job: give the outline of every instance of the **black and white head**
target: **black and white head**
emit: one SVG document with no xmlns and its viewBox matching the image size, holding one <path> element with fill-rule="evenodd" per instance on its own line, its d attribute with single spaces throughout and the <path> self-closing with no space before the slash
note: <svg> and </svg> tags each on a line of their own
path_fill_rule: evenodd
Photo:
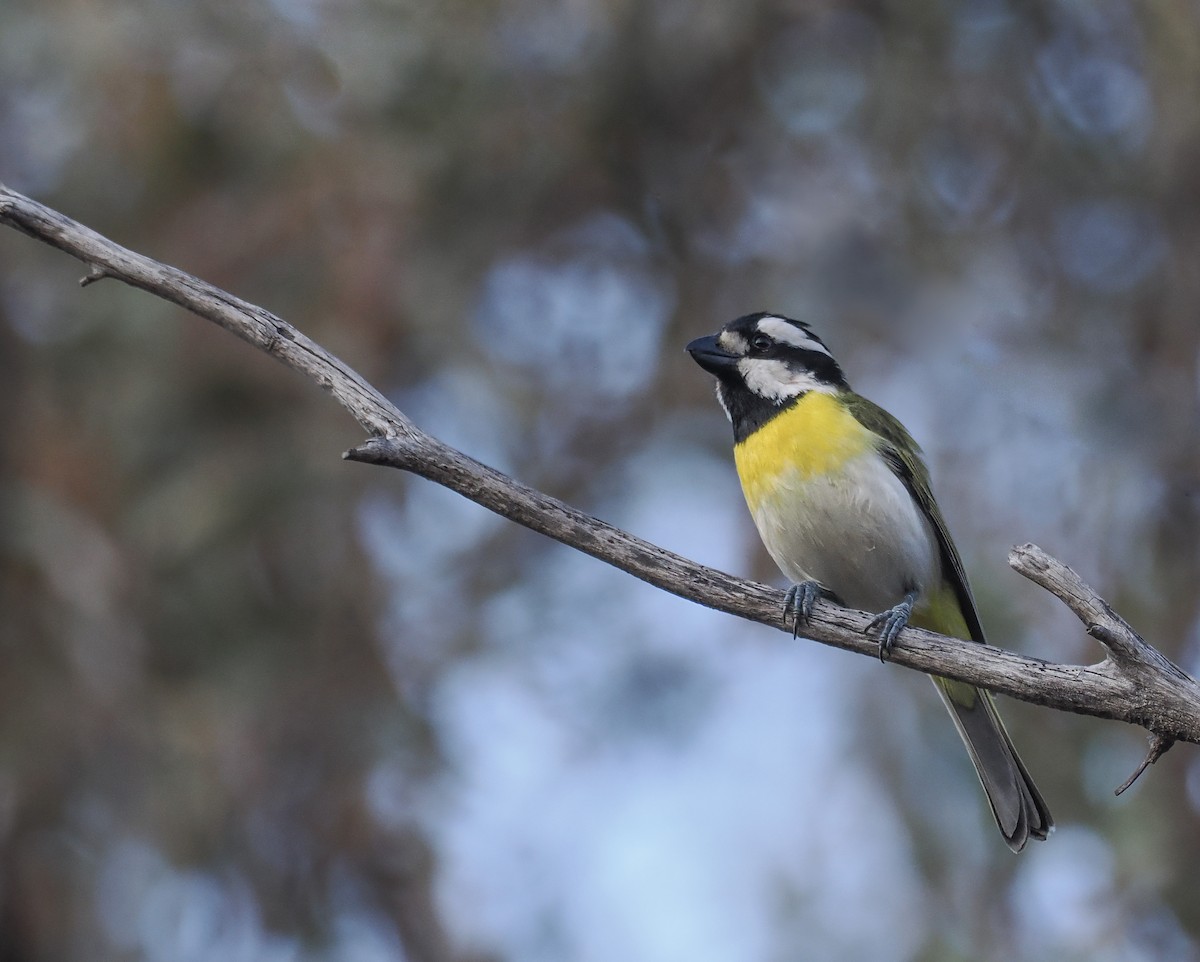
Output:
<svg viewBox="0 0 1200 962">
<path fill-rule="evenodd" d="M 744 434 L 811 390 L 832 393 L 847 389 L 848 385 L 840 367 L 820 338 L 804 322 L 765 312 L 759 312 L 740 317 L 724 326 L 717 334 L 697 339 L 687 345 L 687 349 L 697 363 L 716 377 L 718 397 L 738 434 Z"/>
</svg>

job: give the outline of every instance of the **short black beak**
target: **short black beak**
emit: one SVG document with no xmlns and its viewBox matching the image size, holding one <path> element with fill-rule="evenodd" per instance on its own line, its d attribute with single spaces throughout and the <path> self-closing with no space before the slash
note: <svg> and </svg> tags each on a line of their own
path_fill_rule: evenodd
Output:
<svg viewBox="0 0 1200 962">
<path fill-rule="evenodd" d="M 734 370 L 739 359 L 738 355 L 732 354 L 719 346 L 717 336 L 711 335 L 692 340 L 685 348 L 697 363 L 707 371 L 717 376 L 727 374 Z"/>
</svg>

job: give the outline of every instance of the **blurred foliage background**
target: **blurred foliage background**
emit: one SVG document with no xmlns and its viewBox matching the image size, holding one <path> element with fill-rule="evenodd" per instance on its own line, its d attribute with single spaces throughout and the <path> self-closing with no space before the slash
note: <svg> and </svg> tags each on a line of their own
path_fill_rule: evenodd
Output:
<svg viewBox="0 0 1200 962">
<path fill-rule="evenodd" d="M 774 581 L 735 486 L 726 421 L 682 344 L 743 312 L 768 308 L 812 321 L 860 391 L 895 411 L 924 445 L 994 642 L 1054 660 L 1093 661 L 1101 654 L 1059 604 L 1006 569 L 1008 546 L 1032 539 L 1077 568 L 1153 642 L 1190 670 L 1200 669 L 1200 320 L 1200 12 L 1194 4 L 716 0 L 5 0 L 0 6 L 0 178 L 118 240 L 283 314 L 385 390 L 425 428 L 517 477 L 706 564 Z M 313 386 L 181 310 L 109 281 L 80 291 L 81 265 L 12 231 L 0 232 L 0 652 L 0 959 L 625 962 L 836 960 L 1200 960 L 1200 753 L 1180 745 L 1120 800 L 1111 793 L 1143 755 L 1140 730 L 1008 703 L 1009 724 L 1060 823 L 1055 837 L 1013 858 L 997 836 L 956 735 L 924 679 L 693 607 L 517 528 L 423 481 L 339 461 L 360 430 Z"/>
</svg>

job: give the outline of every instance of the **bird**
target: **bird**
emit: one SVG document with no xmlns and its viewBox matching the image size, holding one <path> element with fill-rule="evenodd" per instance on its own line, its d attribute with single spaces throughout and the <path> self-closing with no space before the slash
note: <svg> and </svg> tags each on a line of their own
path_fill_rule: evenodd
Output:
<svg viewBox="0 0 1200 962">
<path fill-rule="evenodd" d="M 767 312 L 755 312 L 728 322 L 716 334 L 693 339 L 685 349 L 716 381 L 718 399 L 733 427 L 735 464 L 747 504 L 766 551 L 792 584 L 784 606 L 796 634 L 820 598 L 876 615 L 865 630 L 878 633 L 880 659 L 885 659 L 908 624 L 968 641 L 984 643 L 985 637 L 963 564 L 932 492 L 930 476 L 920 448 L 896 417 L 853 390 L 827 346 L 806 322 Z M 1053 829 L 1052 815 L 1010 740 L 990 693 L 960 681 L 931 676 L 966 746 L 998 826 L 1010 850 L 1020 852 L 1030 838 L 1044 840 Z"/>
</svg>

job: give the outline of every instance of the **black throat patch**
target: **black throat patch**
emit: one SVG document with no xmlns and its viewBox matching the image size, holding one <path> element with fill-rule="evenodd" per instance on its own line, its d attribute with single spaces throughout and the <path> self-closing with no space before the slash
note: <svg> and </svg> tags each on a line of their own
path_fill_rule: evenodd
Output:
<svg viewBox="0 0 1200 962">
<path fill-rule="evenodd" d="M 776 416 L 794 406 L 805 394 L 801 394 L 778 401 L 769 400 L 749 390 L 740 383 L 731 383 L 720 381 L 717 388 L 720 401 L 728 414 L 732 425 L 735 444 L 740 443 Z"/>
</svg>

